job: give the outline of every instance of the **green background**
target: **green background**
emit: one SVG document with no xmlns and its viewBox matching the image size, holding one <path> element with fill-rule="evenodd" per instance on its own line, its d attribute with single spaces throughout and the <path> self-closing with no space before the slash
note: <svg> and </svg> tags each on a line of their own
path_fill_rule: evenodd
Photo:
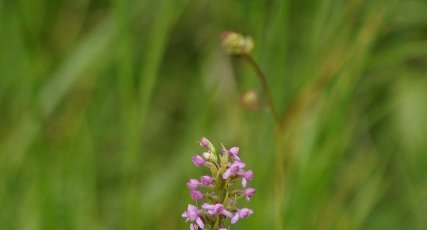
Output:
<svg viewBox="0 0 427 230">
<path fill-rule="evenodd" d="M 252 35 L 255 41 L 254 58 L 265 72 L 281 117 L 288 115 L 295 100 L 301 105 L 286 128 L 285 150 L 285 178 L 283 222 L 285 229 L 427 229 L 427 2 L 422 0 L 178 0 L 118 0 L 114 1 L 66 0 L 2 0 L 0 4 L 0 229 L 189 229 L 181 215 L 191 201 L 185 184 L 188 178 L 201 176 L 205 171 L 191 165 L 191 156 L 202 151 L 198 145 L 199 138 L 206 135 L 215 145 L 240 146 L 242 157 L 256 174 L 251 184 L 258 191 L 248 206 L 255 211 L 254 215 L 239 222 L 233 229 L 272 229 L 275 203 L 274 189 L 276 160 L 273 122 L 269 111 L 262 102 L 256 110 L 248 110 L 239 103 L 239 95 L 249 89 L 262 90 L 250 66 L 238 58 L 229 58 L 221 49 L 220 33 L 228 29 Z"/>
</svg>

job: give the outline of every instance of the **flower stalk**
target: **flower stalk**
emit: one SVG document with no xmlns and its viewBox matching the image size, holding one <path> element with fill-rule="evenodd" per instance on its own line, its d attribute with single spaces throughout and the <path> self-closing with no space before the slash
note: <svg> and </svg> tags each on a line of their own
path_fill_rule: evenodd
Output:
<svg viewBox="0 0 427 230">
<path fill-rule="evenodd" d="M 225 32 L 222 36 L 222 44 L 226 52 L 231 55 L 242 57 L 251 65 L 255 72 L 257 77 L 261 83 L 262 89 L 266 98 L 268 107 L 270 108 L 272 117 L 274 121 L 276 130 L 275 132 L 276 154 L 277 161 L 276 161 L 275 186 L 275 213 L 274 217 L 275 221 L 275 229 L 279 230 L 283 229 L 282 223 L 283 211 L 285 170 L 284 161 L 284 129 L 283 124 L 286 123 L 281 121 L 278 111 L 274 103 L 271 88 L 264 73 L 252 56 L 251 52 L 254 46 L 252 37 L 245 36 L 234 32 Z"/>
<path fill-rule="evenodd" d="M 242 55 L 248 63 L 253 67 L 256 73 L 256 75 L 260 81 L 262 86 L 263 91 L 267 100 L 268 106 L 270 107 L 273 118 L 276 124 L 276 127 L 280 127 L 280 120 L 279 115 L 274 103 L 272 94 L 271 89 L 268 82 L 266 77 L 257 63 L 254 59 L 254 58 L 249 54 Z"/>
</svg>

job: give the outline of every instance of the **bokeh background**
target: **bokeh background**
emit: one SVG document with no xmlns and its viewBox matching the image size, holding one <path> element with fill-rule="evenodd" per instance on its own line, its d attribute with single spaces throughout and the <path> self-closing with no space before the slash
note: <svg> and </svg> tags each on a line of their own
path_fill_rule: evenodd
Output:
<svg viewBox="0 0 427 230">
<path fill-rule="evenodd" d="M 197 141 L 204 135 L 217 145 L 240 146 L 242 156 L 256 175 L 252 184 L 258 192 L 248 206 L 256 211 L 252 217 L 241 221 L 232 229 L 273 229 L 275 173 L 276 160 L 273 121 L 261 94 L 258 108 L 250 111 L 238 101 L 244 90 L 253 89 L 261 93 L 261 88 L 252 68 L 239 58 L 230 58 L 221 49 L 220 34 L 225 30 L 233 30 L 252 35 L 255 41 L 254 58 L 265 72 L 281 117 L 288 116 L 294 103 L 299 103 L 298 112 L 292 114 L 284 141 L 285 179 L 283 221 L 284 229 L 427 229 L 427 2 L 423 0 L 216 0 L 110 0 L 1 0 L 0 9 L 0 229 L 188 229 L 181 215 L 191 201 L 185 184 L 188 178 L 202 176 L 203 170 L 192 167 L 191 156 L 201 151 Z"/>
</svg>

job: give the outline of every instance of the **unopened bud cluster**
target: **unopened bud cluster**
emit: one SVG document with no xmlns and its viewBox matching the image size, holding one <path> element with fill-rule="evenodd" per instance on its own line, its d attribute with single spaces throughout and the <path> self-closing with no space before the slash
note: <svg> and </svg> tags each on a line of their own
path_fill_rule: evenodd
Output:
<svg viewBox="0 0 427 230">
<path fill-rule="evenodd" d="M 250 54 L 252 51 L 254 47 L 254 40 L 249 36 L 244 36 L 241 34 L 235 32 L 227 31 L 228 32 L 223 32 L 222 37 L 222 43 L 223 47 L 228 54 L 235 55 L 243 55 Z"/>
<path fill-rule="evenodd" d="M 195 166 L 200 167 L 208 167 L 210 174 L 201 176 L 200 179 L 190 179 L 187 183 L 191 198 L 195 201 L 195 205 L 189 204 L 187 210 L 182 215 L 186 220 L 190 222 L 190 230 L 203 230 L 207 229 L 216 230 L 226 230 L 230 228 L 230 224 L 234 224 L 240 219 L 250 216 L 253 212 L 252 209 L 239 207 L 241 201 L 244 197 L 248 202 L 255 193 L 255 189 L 247 187 L 247 182 L 253 180 L 253 171 L 244 169 L 246 165 L 238 155 L 239 151 L 239 147 L 232 147 L 229 150 L 222 146 L 220 153 L 217 154 L 215 148 L 207 138 L 200 139 L 200 145 L 205 151 L 200 155 L 193 156 L 192 161 Z"/>
</svg>

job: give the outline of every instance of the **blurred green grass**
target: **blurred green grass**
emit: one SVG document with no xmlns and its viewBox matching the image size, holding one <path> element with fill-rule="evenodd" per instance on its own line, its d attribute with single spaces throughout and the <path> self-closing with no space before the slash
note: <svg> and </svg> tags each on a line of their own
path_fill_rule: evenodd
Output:
<svg viewBox="0 0 427 230">
<path fill-rule="evenodd" d="M 256 42 L 254 57 L 264 70 L 272 86 L 274 100 L 282 114 L 286 114 L 295 100 L 301 100 L 303 105 L 287 127 L 285 145 L 286 184 L 283 222 L 285 229 L 427 229 L 427 192 L 427 141 L 427 4 L 424 0 L 392 1 L 342 0 L 304 1 L 206 1 L 165 0 L 155 1 L 98 1 L 81 0 L 75 1 L 18 0 L 0 1 L 0 229 L 183 229 L 188 227 L 180 215 L 190 200 L 185 184 L 187 178 L 203 173 L 191 166 L 191 156 L 198 151 L 197 140 L 205 135 L 217 144 L 239 145 L 246 160 L 255 173 L 254 186 L 258 192 L 249 206 L 256 211 L 254 216 L 241 222 L 234 229 L 273 229 L 273 222 L 275 161 L 273 124 L 267 110 L 261 106 L 257 111 L 248 111 L 238 103 L 239 94 L 250 88 L 260 88 L 251 68 L 241 61 L 228 58 L 221 50 L 219 36 L 223 30 L 236 30 L 253 36 Z"/>
</svg>

